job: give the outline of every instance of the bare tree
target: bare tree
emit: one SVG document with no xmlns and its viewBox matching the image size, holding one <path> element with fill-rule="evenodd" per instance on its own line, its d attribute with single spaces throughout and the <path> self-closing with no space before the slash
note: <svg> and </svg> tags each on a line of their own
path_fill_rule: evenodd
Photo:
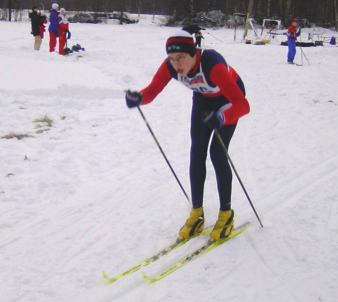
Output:
<svg viewBox="0 0 338 302">
<path fill-rule="evenodd" d="M 291 11 L 292 5 L 292 0 L 286 0 L 286 15 L 288 18 L 292 17 L 293 13 L 292 9 Z"/>
<path fill-rule="evenodd" d="M 254 16 L 259 18 L 276 16 L 280 18 L 286 26 L 292 16 L 301 17 L 320 24 L 335 25 L 338 31 L 338 0 L 259 0 L 161 0 L 54 0 L 62 5 L 65 5 L 67 10 L 74 10 L 129 11 L 135 13 L 159 13 L 171 15 L 176 12 L 177 17 L 182 18 L 194 16 L 197 12 L 201 11 L 220 10 L 225 13 L 231 15 L 235 12 L 247 12 L 250 16 Z M 49 9 L 53 0 L 0 0 L 0 7 L 4 8 L 8 20 L 15 20 L 15 10 L 31 8 L 31 5 L 38 5 L 45 9 Z"/>
<path fill-rule="evenodd" d="M 333 0 L 334 7 L 335 23 L 335 28 L 337 32 L 338 30 L 338 7 L 337 0 Z"/>
<path fill-rule="evenodd" d="M 248 6 L 246 19 L 244 32 L 243 34 L 243 38 L 244 40 L 247 35 L 249 26 L 249 19 L 252 15 L 254 4 L 254 0 L 249 0 Z"/>
<path fill-rule="evenodd" d="M 21 1 L 19 0 L 8 0 L 8 20 L 11 21 L 12 21 L 13 17 L 13 12 L 15 13 L 14 16 L 14 20 L 17 21 L 19 14 L 19 9 L 22 9 Z"/>
<path fill-rule="evenodd" d="M 142 0 L 138 0 L 138 6 L 137 11 L 138 9 L 138 14 L 140 15 L 142 11 Z"/>
<path fill-rule="evenodd" d="M 195 9 L 194 0 L 190 0 L 189 3 L 190 12 L 190 16 L 194 16 L 195 12 Z"/>
<path fill-rule="evenodd" d="M 12 0 L 8 0 L 8 18 L 11 23 L 12 17 Z"/>
<path fill-rule="evenodd" d="M 267 17 L 270 17 L 271 15 L 271 0 L 267 0 L 267 11 L 266 9 L 267 13 Z"/>
</svg>

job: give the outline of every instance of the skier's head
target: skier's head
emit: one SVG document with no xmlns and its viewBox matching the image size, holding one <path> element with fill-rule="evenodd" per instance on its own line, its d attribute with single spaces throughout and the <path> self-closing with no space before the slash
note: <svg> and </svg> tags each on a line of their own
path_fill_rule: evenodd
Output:
<svg viewBox="0 0 338 302">
<path fill-rule="evenodd" d="M 52 8 L 54 10 L 58 10 L 59 8 L 59 7 L 58 3 L 52 3 L 51 9 Z"/>
<path fill-rule="evenodd" d="M 167 54 L 172 53 L 178 52 L 182 52 L 187 53 L 192 57 L 196 54 L 196 49 L 194 41 L 193 36 L 187 32 L 183 30 L 180 30 L 173 35 L 172 35 L 167 39 L 166 46 L 166 50 Z"/>
<path fill-rule="evenodd" d="M 168 38 L 166 44 L 166 51 L 168 55 L 168 58 L 173 67 L 178 73 L 186 75 L 194 67 L 196 60 L 195 53 L 196 55 L 196 49 L 193 37 L 187 31 L 180 30 L 173 35 Z"/>
<path fill-rule="evenodd" d="M 298 20 L 296 18 L 292 18 L 291 23 L 292 26 L 297 27 L 298 25 Z"/>
<path fill-rule="evenodd" d="M 65 15 L 66 13 L 66 12 L 65 8 L 60 8 L 59 14 L 60 12 L 61 15 Z"/>
</svg>

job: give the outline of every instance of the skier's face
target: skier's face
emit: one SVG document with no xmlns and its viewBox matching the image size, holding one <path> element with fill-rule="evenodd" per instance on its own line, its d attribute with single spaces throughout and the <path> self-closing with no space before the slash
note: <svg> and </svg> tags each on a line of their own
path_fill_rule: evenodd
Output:
<svg viewBox="0 0 338 302">
<path fill-rule="evenodd" d="M 196 57 L 191 57 L 189 54 L 181 52 L 176 52 L 178 53 L 172 53 L 168 54 L 168 58 L 171 64 L 177 73 L 184 75 L 187 75 L 189 72 L 194 66 L 195 65 Z"/>
</svg>

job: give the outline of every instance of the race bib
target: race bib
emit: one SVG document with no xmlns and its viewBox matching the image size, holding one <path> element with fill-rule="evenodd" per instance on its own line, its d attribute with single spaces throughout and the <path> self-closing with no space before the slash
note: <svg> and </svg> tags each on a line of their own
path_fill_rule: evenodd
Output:
<svg viewBox="0 0 338 302">
<path fill-rule="evenodd" d="M 221 90 L 218 86 L 214 87 L 210 86 L 207 81 L 201 67 L 200 66 L 200 71 L 192 77 L 190 77 L 178 74 L 178 81 L 180 82 L 187 87 L 195 92 L 202 93 L 202 94 L 206 93 L 210 94 L 217 93 Z"/>
</svg>

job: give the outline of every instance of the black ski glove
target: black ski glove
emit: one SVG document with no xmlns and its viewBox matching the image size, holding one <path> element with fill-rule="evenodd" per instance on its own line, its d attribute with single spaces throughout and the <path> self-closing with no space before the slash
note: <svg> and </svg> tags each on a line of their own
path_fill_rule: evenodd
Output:
<svg viewBox="0 0 338 302">
<path fill-rule="evenodd" d="M 204 124 L 209 128 L 212 129 L 212 130 L 221 128 L 224 124 L 225 121 L 224 116 L 223 114 L 217 111 L 216 111 L 209 113 L 203 120 Z"/>
<path fill-rule="evenodd" d="M 125 98 L 126 100 L 126 104 L 128 107 L 129 108 L 133 108 L 139 106 L 141 104 L 143 97 L 139 92 L 135 91 L 132 91 L 128 90 L 127 89 Z"/>
</svg>

